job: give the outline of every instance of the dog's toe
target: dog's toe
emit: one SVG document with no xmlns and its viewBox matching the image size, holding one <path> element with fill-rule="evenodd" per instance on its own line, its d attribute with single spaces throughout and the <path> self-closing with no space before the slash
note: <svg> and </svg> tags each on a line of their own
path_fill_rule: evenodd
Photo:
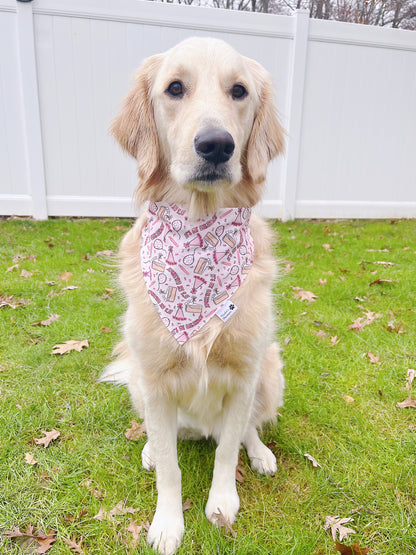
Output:
<svg viewBox="0 0 416 555">
<path fill-rule="evenodd" d="M 277 469 L 277 464 L 275 456 L 269 448 L 262 444 L 261 445 L 261 449 L 259 445 L 255 453 L 250 453 L 249 455 L 252 469 L 262 474 L 268 474 L 272 476 L 276 473 Z"/>
</svg>

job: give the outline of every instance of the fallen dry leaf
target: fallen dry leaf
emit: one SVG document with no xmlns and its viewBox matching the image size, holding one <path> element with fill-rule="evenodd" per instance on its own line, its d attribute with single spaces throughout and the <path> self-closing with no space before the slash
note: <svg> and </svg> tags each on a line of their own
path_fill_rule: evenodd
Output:
<svg viewBox="0 0 416 555">
<path fill-rule="evenodd" d="M 25 460 L 28 464 L 33 465 L 39 464 L 38 463 L 30 453 L 26 453 L 25 456 Z"/>
<path fill-rule="evenodd" d="M 324 279 L 320 278 L 319 277 L 318 284 L 321 285 L 325 285 L 327 284 L 327 280 L 325 277 Z"/>
<path fill-rule="evenodd" d="M 322 247 L 329 252 L 332 252 L 333 250 L 330 245 L 331 244 L 323 244 Z"/>
<path fill-rule="evenodd" d="M 184 503 L 182 507 L 182 511 L 184 512 L 191 509 L 192 507 L 192 500 L 189 498 L 187 498 Z"/>
<path fill-rule="evenodd" d="M 397 406 L 400 408 L 416 408 L 416 400 L 412 400 L 410 395 L 409 397 L 402 402 L 397 402 Z"/>
<path fill-rule="evenodd" d="M 338 516 L 326 516 L 326 522 L 325 520 L 324 530 L 331 529 L 331 533 L 334 541 L 336 541 L 336 536 L 338 532 L 340 543 L 344 539 L 348 539 L 348 535 L 352 534 L 357 532 L 351 528 L 343 526 L 345 524 L 349 522 L 353 521 L 353 518 L 341 518 Z"/>
<path fill-rule="evenodd" d="M 358 333 L 363 330 L 364 327 L 369 325 L 373 323 L 377 319 L 382 317 L 382 314 L 369 311 L 364 312 L 362 317 L 357 318 L 352 324 L 348 326 L 348 329 L 351 329 Z"/>
<path fill-rule="evenodd" d="M 102 326 L 100 329 L 101 332 L 104 333 L 112 333 L 113 331 L 114 330 L 106 326 Z"/>
<path fill-rule="evenodd" d="M 9 296 L 4 294 L 0 294 L 0 308 L 8 307 L 13 309 L 30 304 L 29 300 L 22 299 L 24 298 L 18 299 L 16 298 L 12 295 Z"/>
<path fill-rule="evenodd" d="M 40 553 L 38 554 L 46 553 L 52 546 L 52 545 L 56 540 L 56 530 L 51 530 L 46 534 L 41 530 L 35 533 L 32 525 L 29 525 L 24 533 L 18 527 L 14 527 L 12 531 L 5 532 L 2 534 L 10 538 L 19 538 L 25 540 L 23 545 L 19 544 L 25 549 L 30 548 L 30 552 Z M 34 545 L 36 541 L 37 545 Z"/>
<path fill-rule="evenodd" d="M 139 511 L 141 509 L 135 509 L 132 507 L 125 507 L 122 499 L 114 508 L 107 512 L 107 511 L 102 505 L 100 508 L 98 514 L 93 517 L 95 519 L 101 521 L 105 520 L 110 521 L 114 521 L 114 516 L 118 516 L 128 514 L 133 514 Z"/>
<path fill-rule="evenodd" d="M 71 285 L 73 286 L 68 286 L 62 289 L 62 291 L 70 290 L 74 290 L 79 288 L 79 286 L 75 286 Z"/>
<path fill-rule="evenodd" d="M 371 352 L 366 352 L 367 357 L 368 356 L 370 363 L 373 363 L 379 365 L 382 363 L 379 360 L 379 355 L 375 355 Z"/>
<path fill-rule="evenodd" d="M 14 270 L 15 269 L 19 268 L 20 265 L 19 264 L 15 264 L 13 265 L 5 270 L 7 271 L 5 272 L 10 272 Z"/>
<path fill-rule="evenodd" d="M 359 546 L 359 542 L 357 542 L 351 546 L 347 546 L 338 542 L 337 541 L 335 548 L 335 550 L 340 552 L 343 555 L 366 555 L 370 550 L 370 548 L 362 548 Z"/>
<path fill-rule="evenodd" d="M 304 453 L 304 457 L 305 457 L 312 462 L 312 466 L 317 468 L 317 467 L 321 468 L 321 465 L 317 462 L 315 458 L 308 453 Z"/>
<path fill-rule="evenodd" d="M 369 283 L 369 286 L 372 286 L 377 284 L 386 283 L 391 283 L 394 281 L 390 279 L 377 279 Z"/>
<path fill-rule="evenodd" d="M 38 445 L 43 445 L 45 449 L 49 446 L 50 442 L 60 437 L 60 432 L 54 429 L 52 429 L 52 430 L 48 432 L 43 430 L 41 432 L 46 436 L 43 438 L 34 438 L 35 443 Z"/>
<path fill-rule="evenodd" d="M 225 532 L 226 533 L 230 533 L 235 539 L 237 535 L 230 522 L 223 514 L 221 510 L 221 509 L 218 508 L 218 512 L 213 514 L 216 518 L 216 524 L 219 528 L 223 527 Z"/>
<path fill-rule="evenodd" d="M 323 330 L 318 330 L 316 333 L 317 336 L 323 338 L 323 339 L 327 338 L 329 334 Z"/>
<path fill-rule="evenodd" d="M 302 288 L 298 287 L 291 286 L 294 292 L 293 295 L 294 298 L 298 298 L 302 301 L 306 300 L 310 302 L 308 304 L 315 301 L 317 297 L 316 295 L 309 291 L 303 290 Z"/>
<path fill-rule="evenodd" d="M 348 395 L 344 395 L 343 397 L 346 402 L 349 403 L 349 404 L 354 402 L 355 401 L 352 397 Z"/>
<path fill-rule="evenodd" d="M 45 320 L 44 320 L 30 324 L 33 326 L 38 325 L 44 326 L 48 326 L 59 318 L 60 318 L 60 315 L 56 314 L 52 314 Z"/>
<path fill-rule="evenodd" d="M 411 389 L 412 385 L 412 383 L 416 375 L 416 370 L 412 369 L 407 369 L 407 378 L 406 389 L 409 390 Z"/>
<path fill-rule="evenodd" d="M 240 483 L 244 483 L 246 472 L 243 467 L 242 464 L 243 464 L 241 460 L 239 460 L 236 468 L 236 472 L 235 479 Z"/>
<path fill-rule="evenodd" d="M 340 342 L 340 338 L 339 338 L 336 336 L 332 336 L 330 339 L 331 343 L 330 345 L 331 347 L 336 345 Z"/>
<path fill-rule="evenodd" d="M 75 539 L 71 540 L 65 538 L 64 540 L 65 542 L 69 547 L 71 551 L 78 554 L 82 554 L 83 552 L 80 544 L 82 541 L 83 538 L 81 536 L 80 543 L 77 543 L 76 543 Z"/>
<path fill-rule="evenodd" d="M 61 281 L 67 282 L 68 281 L 73 277 L 73 274 L 70 272 L 64 272 L 60 274 L 59 279 Z"/>
<path fill-rule="evenodd" d="M 399 334 L 403 334 L 405 332 L 402 330 L 403 324 L 404 323 L 399 322 L 397 324 L 394 320 L 392 320 L 388 322 L 387 326 L 384 326 L 386 330 L 390 332 L 394 332 Z"/>
<path fill-rule="evenodd" d="M 141 424 L 137 422 L 137 421 L 133 419 L 131 424 L 131 428 L 128 428 L 125 433 L 125 436 L 128 440 L 137 441 L 142 437 L 143 437 L 146 433 L 144 424 Z"/>
<path fill-rule="evenodd" d="M 26 279 L 31 278 L 33 274 L 31 274 L 33 273 L 24 269 L 23 268 L 20 274 L 20 277 L 22 277 Z"/>
<path fill-rule="evenodd" d="M 50 354 L 66 354 L 74 350 L 81 352 L 84 347 L 88 348 L 89 346 L 88 340 L 78 341 L 73 340 L 69 340 L 61 344 L 56 344 Z"/>
<path fill-rule="evenodd" d="M 131 518 L 129 524 L 128 528 L 127 526 L 127 531 L 131 533 L 133 537 L 132 547 L 133 546 L 134 547 L 137 543 L 138 540 L 140 536 L 141 531 L 144 525 L 140 524 L 136 524 L 133 519 L 134 518 Z"/>
</svg>

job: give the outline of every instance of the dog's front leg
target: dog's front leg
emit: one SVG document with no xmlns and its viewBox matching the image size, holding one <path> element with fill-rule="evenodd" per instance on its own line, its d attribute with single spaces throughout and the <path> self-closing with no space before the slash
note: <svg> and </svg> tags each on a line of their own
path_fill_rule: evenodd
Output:
<svg viewBox="0 0 416 555">
<path fill-rule="evenodd" d="M 145 401 L 145 423 L 148 436 L 149 445 L 155 465 L 158 496 L 156 511 L 148 533 L 148 543 L 164 555 L 169 555 L 175 552 L 181 541 L 184 530 L 184 523 L 181 498 L 181 474 L 177 459 L 177 408 L 175 403 L 161 396 L 153 396 Z"/>
<path fill-rule="evenodd" d="M 254 396 L 253 392 L 255 388 L 246 383 L 243 388 L 228 395 L 224 402 L 222 426 L 218 446 L 216 450 L 213 478 L 205 513 L 208 519 L 215 524 L 220 518 L 220 512 L 230 524 L 234 522 L 239 508 L 239 499 L 236 487 L 235 475 L 240 445 L 246 428 Z"/>
</svg>

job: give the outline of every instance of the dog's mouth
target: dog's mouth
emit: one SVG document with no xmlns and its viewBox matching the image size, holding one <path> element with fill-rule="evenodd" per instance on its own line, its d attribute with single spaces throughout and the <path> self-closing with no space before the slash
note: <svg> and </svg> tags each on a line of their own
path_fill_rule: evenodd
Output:
<svg viewBox="0 0 416 555">
<path fill-rule="evenodd" d="M 190 182 L 197 185 L 204 187 L 219 186 L 227 184 L 231 184 L 232 180 L 229 170 L 225 167 L 218 167 L 210 166 L 212 167 L 206 166 L 201 168 L 191 177 Z"/>
</svg>

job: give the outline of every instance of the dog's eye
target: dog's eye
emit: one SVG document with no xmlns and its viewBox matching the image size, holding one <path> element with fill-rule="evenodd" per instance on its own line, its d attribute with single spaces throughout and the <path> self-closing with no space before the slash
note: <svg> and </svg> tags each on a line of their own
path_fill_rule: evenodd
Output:
<svg viewBox="0 0 416 555">
<path fill-rule="evenodd" d="M 236 84 L 236 85 L 233 86 L 231 93 L 233 98 L 236 99 L 241 99 L 248 95 L 247 91 L 244 86 Z"/>
<path fill-rule="evenodd" d="M 179 81 L 173 81 L 169 86 L 166 91 L 170 96 L 175 97 L 179 97 L 183 96 L 184 90 L 182 83 Z"/>
</svg>

